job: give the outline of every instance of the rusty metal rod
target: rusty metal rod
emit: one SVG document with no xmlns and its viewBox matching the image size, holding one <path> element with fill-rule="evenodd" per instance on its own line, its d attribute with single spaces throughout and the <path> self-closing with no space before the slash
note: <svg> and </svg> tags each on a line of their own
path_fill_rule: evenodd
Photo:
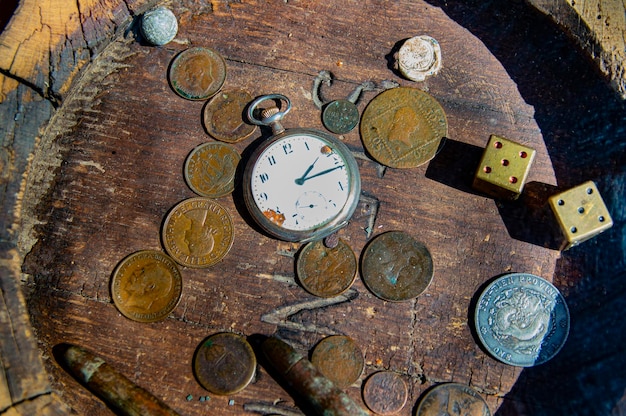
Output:
<svg viewBox="0 0 626 416">
<path fill-rule="evenodd" d="M 152 394 L 137 385 L 114 369 L 103 360 L 90 352 L 80 347 L 68 344 L 62 344 L 55 347 L 59 353 L 57 358 L 64 368 L 92 392 L 101 399 L 118 414 L 124 416 L 180 416 L 171 409 Z"/>
<path fill-rule="evenodd" d="M 262 350 L 268 361 L 280 375 L 286 383 L 302 400 L 306 401 L 317 414 L 327 416 L 358 416 L 370 414 L 359 406 L 343 391 L 337 387 L 327 378 L 307 359 L 286 343 L 275 337 L 268 337 L 261 345 Z"/>
</svg>

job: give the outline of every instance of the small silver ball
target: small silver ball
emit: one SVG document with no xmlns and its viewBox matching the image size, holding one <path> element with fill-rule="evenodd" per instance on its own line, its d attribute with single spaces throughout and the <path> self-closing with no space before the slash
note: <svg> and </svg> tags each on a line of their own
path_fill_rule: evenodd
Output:
<svg viewBox="0 0 626 416">
<path fill-rule="evenodd" d="M 173 12 L 165 7 L 161 6 L 144 14 L 142 18 L 141 27 L 142 34 L 146 41 L 154 45 L 159 46 L 167 44 L 176 36 L 178 29 L 178 25 L 177 20 Z"/>
</svg>

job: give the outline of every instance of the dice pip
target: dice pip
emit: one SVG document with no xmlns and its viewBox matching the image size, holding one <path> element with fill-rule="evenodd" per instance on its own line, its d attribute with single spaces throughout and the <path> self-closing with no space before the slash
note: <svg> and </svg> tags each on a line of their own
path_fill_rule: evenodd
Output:
<svg viewBox="0 0 626 416">
<path fill-rule="evenodd" d="M 558 222 L 564 238 L 561 249 L 566 250 L 583 242 L 595 236 L 612 227 L 613 221 L 603 200 L 594 182 L 589 181 L 580 185 L 550 197 L 549 203 L 554 214 Z"/>
<path fill-rule="evenodd" d="M 522 191 L 536 153 L 534 149 L 496 135 L 491 135 L 474 178 L 473 185 L 474 189 L 499 199 L 515 200 L 519 197 Z"/>
</svg>

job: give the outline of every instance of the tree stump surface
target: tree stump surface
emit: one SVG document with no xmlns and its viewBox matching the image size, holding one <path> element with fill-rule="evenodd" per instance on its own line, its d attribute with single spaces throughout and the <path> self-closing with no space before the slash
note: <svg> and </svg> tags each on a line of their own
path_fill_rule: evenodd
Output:
<svg viewBox="0 0 626 416">
<path fill-rule="evenodd" d="M 401 373 L 409 388 L 409 400 L 399 415 L 411 415 L 421 396 L 432 386 L 451 381 L 477 388 L 494 414 L 601 414 L 623 411 L 626 375 L 622 344 L 626 333 L 619 314 L 624 305 L 624 172 L 625 107 L 620 97 L 551 21 L 523 3 L 435 1 L 375 2 L 188 2 L 183 0 L 167 3 L 180 20 L 176 41 L 162 47 L 147 46 L 137 35 L 137 17 L 152 5 L 145 2 L 94 2 L 77 10 L 23 1 L 0 38 L 2 78 L 3 182 L 2 320 L 6 325 L 1 341 L 0 410 L 9 409 L 19 414 L 75 412 L 79 414 L 108 415 L 112 411 L 65 372 L 53 358 L 52 347 L 65 342 L 85 347 L 182 414 L 245 414 L 244 405 L 267 415 L 294 408 L 294 399 L 259 366 L 254 381 L 239 394 L 223 397 L 207 394 L 194 379 L 191 363 L 194 351 L 206 335 L 227 330 L 247 336 L 278 334 L 306 355 L 323 336 L 347 334 L 362 348 L 366 364 L 362 377 L 346 391 L 360 404 L 362 381 L 383 368 Z M 345 98 L 360 82 L 391 80 L 427 91 L 443 105 L 450 126 L 447 141 L 433 160 L 417 169 L 385 169 L 365 155 L 357 128 L 342 139 L 358 158 L 363 190 L 356 213 L 341 234 L 359 257 L 366 243 L 384 231 L 404 230 L 426 244 L 434 258 L 435 276 L 427 291 L 412 302 L 383 302 L 368 291 L 359 276 L 351 289 L 339 298 L 321 299 L 308 294 L 298 283 L 293 266 L 301 245 L 274 240 L 257 231 L 243 205 L 240 184 L 232 195 L 218 199 L 234 217 L 235 243 L 223 261 L 208 269 L 182 269 L 184 285 L 180 304 L 165 321 L 147 324 L 126 320 L 111 302 L 110 279 L 115 266 L 130 253 L 145 249 L 163 250 L 159 236 L 164 217 L 177 202 L 194 195 L 183 179 L 183 162 L 193 147 L 211 140 L 202 127 L 203 102 L 187 101 L 174 93 L 167 81 L 168 65 L 177 53 L 191 46 L 208 46 L 224 56 L 229 71 L 224 88 L 245 88 L 254 96 L 271 93 L 287 94 L 294 106 L 283 125 L 323 129 L 319 110 L 313 105 L 311 86 L 320 69 L 334 73 L 333 85 L 321 87 L 325 99 Z M 565 348 L 549 363 L 530 369 L 513 368 L 492 358 L 479 345 L 472 324 L 473 308 L 481 289 L 494 277 L 509 272 L 530 272 L 552 281 L 565 295 L 573 321 Z M 546 208 L 547 196 L 589 180 L 595 180 L 616 223 L 611 230 L 567 252 L 557 251 L 554 221 Z M 523 196 L 516 202 L 500 202 L 471 190 L 471 181 L 490 133 L 534 147 L 538 152 Z M 423 83 L 409 82 L 393 70 L 393 54 L 403 39 L 425 33 L 441 42 L 444 69 Z M 41 55 L 23 52 L 37 47 L 13 40 L 17 28 L 52 46 Z M 258 129 L 252 137 L 235 145 L 245 157 L 269 133 Z M 367 91 L 357 105 L 361 112 L 376 93 Z"/>
</svg>

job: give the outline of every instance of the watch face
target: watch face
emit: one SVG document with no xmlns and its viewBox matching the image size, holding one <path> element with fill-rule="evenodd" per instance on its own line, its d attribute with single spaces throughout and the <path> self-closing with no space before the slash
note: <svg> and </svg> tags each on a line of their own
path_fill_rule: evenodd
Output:
<svg viewBox="0 0 626 416">
<path fill-rule="evenodd" d="M 250 173 L 250 196 L 265 222 L 269 222 L 275 229 L 296 232 L 304 232 L 319 229 L 341 217 L 351 215 L 354 208 L 349 206 L 349 215 L 344 215 L 347 205 L 356 205 L 354 194 L 360 191 L 360 181 L 358 177 L 358 169 L 352 155 L 342 143 L 320 136 L 305 133 L 289 133 L 274 141 L 263 149 L 255 160 Z"/>
</svg>

